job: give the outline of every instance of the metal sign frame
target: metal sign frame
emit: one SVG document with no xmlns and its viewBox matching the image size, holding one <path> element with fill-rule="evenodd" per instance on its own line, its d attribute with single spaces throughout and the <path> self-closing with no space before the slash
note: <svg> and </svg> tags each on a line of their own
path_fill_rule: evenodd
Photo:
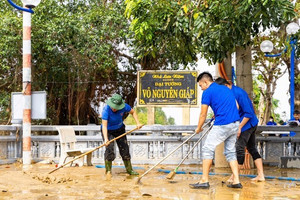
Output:
<svg viewBox="0 0 300 200">
<path fill-rule="evenodd" d="M 36 91 L 32 92 L 31 104 L 32 108 L 31 118 L 36 120 L 39 119 L 46 119 L 46 102 L 47 104 L 46 97 L 46 91 Z M 22 120 L 23 118 L 23 110 L 24 102 L 23 93 L 21 92 L 12 92 L 11 99 L 11 104 L 12 120 Z"/>
<path fill-rule="evenodd" d="M 198 98 L 198 85 L 197 83 L 198 71 L 170 71 L 142 70 L 138 71 L 137 90 L 137 106 L 142 107 L 149 106 L 162 107 L 160 106 L 181 107 L 199 107 Z"/>
</svg>

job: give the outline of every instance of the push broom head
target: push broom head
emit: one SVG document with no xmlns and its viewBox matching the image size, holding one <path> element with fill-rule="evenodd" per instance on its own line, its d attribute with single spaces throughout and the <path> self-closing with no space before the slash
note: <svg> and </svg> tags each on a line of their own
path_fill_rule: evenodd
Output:
<svg viewBox="0 0 300 200">
<path fill-rule="evenodd" d="M 136 185 L 141 184 L 142 184 L 140 180 L 141 180 L 142 177 L 140 175 L 135 182 Z"/>
<path fill-rule="evenodd" d="M 168 179 L 173 179 L 176 174 L 176 171 L 172 171 L 165 177 Z"/>
</svg>

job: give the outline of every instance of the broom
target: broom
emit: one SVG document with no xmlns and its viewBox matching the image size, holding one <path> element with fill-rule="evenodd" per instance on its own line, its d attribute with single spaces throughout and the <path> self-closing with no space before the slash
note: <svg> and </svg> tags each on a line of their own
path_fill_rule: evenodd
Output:
<svg viewBox="0 0 300 200">
<path fill-rule="evenodd" d="M 209 121 L 210 126 L 201 136 L 198 140 L 194 145 L 192 148 L 181 161 L 173 171 L 169 173 L 166 177 L 168 179 L 173 179 L 180 166 L 185 160 L 188 156 L 194 149 L 202 140 L 207 134 L 211 129 L 213 125 L 212 123 L 211 125 Z"/>
<path fill-rule="evenodd" d="M 93 149 L 78 156 L 77 156 L 73 159 L 62 165 L 57 168 L 56 168 L 48 173 L 49 174 L 50 174 L 56 171 L 72 162 L 78 159 L 83 157 L 84 156 L 97 150 L 105 146 L 105 144 L 103 144 Z M 108 142 L 109 145 L 112 141 L 113 142 L 118 139 L 136 130 L 140 129 L 143 125 L 139 127 L 137 127 L 115 138 L 109 141 Z"/>
<path fill-rule="evenodd" d="M 166 159 L 181 147 L 187 142 L 194 136 L 198 133 L 194 133 L 190 136 L 181 144 L 167 155 L 153 166 L 145 172 L 145 173 L 138 177 L 135 184 L 141 183 L 140 182 L 141 178 L 147 174 L 158 165 Z"/>
<path fill-rule="evenodd" d="M 145 173 L 138 177 L 135 183 L 135 184 L 139 184 L 141 179 L 153 169 L 162 162 L 166 159 L 181 147 L 186 143 L 193 137 L 198 133 L 194 133 L 190 136 L 181 144 L 167 155 L 157 163 L 145 172 Z M 211 121 L 204 125 L 204 126 L 208 125 L 213 119 Z"/>
</svg>

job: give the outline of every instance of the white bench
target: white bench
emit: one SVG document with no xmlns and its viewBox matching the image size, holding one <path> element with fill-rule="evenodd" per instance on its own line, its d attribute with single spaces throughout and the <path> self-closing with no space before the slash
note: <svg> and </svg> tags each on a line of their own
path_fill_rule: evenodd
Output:
<svg viewBox="0 0 300 200">
<path fill-rule="evenodd" d="M 63 165 L 67 160 L 69 158 L 75 158 L 75 157 L 80 155 L 93 149 L 94 148 L 75 148 L 76 146 L 76 142 L 77 142 L 74 129 L 70 126 L 60 126 L 55 128 L 59 131 L 59 133 L 61 152 L 59 162 L 59 166 Z M 87 159 L 87 164 L 88 166 L 92 166 L 91 157 L 92 159 L 92 153 L 90 153 L 86 155 Z M 77 160 L 79 160 L 79 166 L 83 166 L 84 162 L 84 157 L 81 158 Z M 73 162 L 71 162 L 70 165 L 71 167 Z"/>
</svg>

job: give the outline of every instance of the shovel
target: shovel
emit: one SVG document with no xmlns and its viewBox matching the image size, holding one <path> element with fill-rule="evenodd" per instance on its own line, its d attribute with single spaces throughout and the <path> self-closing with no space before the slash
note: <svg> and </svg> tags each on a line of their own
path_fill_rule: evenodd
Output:
<svg viewBox="0 0 300 200">
<path fill-rule="evenodd" d="M 175 171 L 170 172 L 166 177 L 168 179 L 173 179 L 180 166 L 185 160 L 188 156 L 194 149 L 202 140 L 207 134 L 211 129 L 213 125 L 214 124 L 210 124 L 210 127 L 205 131 L 194 145 L 192 148 L 181 161 L 174 170 Z"/>
<path fill-rule="evenodd" d="M 75 158 L 60 166 L 49 172 L 48 174 L 50 174 L 56 171 L 72 162 L 78 159 L 83 157 L 84 156 L 97 150 L 105 146 L 105 144 L 103 144 L 91 150 L 80 155 L 75 157 Z M 111 144 L 110 143 L 113 142 L 118 139 L 128 134 L 141 128 L 142 126 L 138 127 L 137 127 L 117 137 L 109 141 L 108 142 L 107 144 Z"/>
</svg>

